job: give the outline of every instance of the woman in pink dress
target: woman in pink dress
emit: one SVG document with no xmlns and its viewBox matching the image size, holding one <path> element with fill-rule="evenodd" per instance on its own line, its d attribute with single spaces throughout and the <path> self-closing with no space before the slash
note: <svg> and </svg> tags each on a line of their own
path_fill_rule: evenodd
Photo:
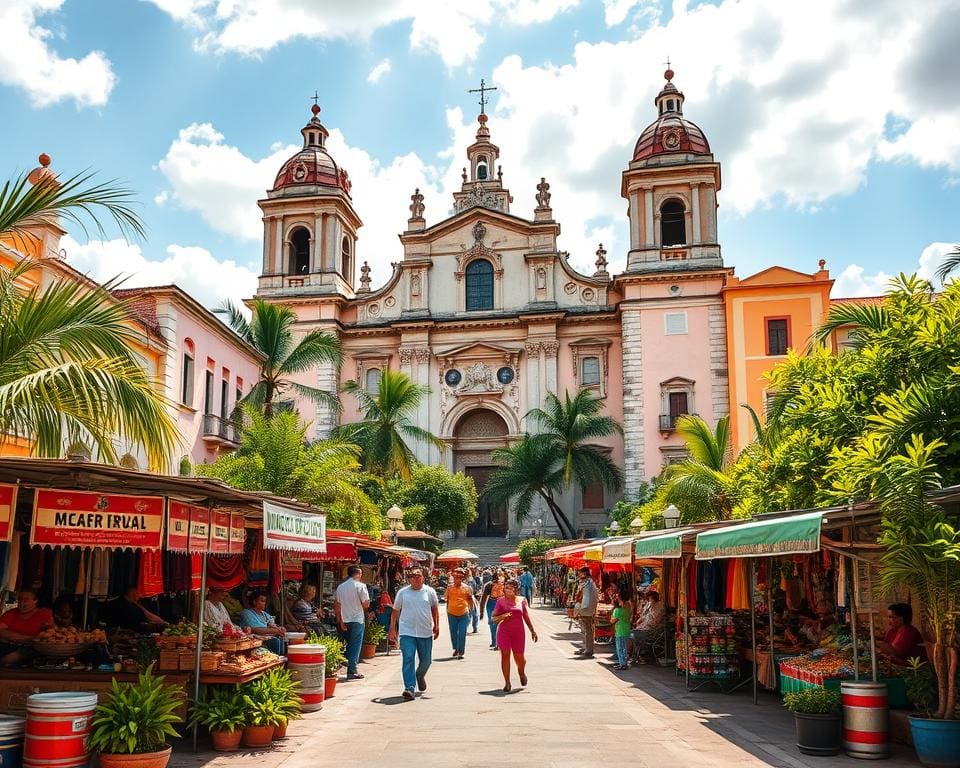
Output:
<svg viewBox="0 0 960 768">
<path fill-rule="evenodd" d="M 491 617 L 497 625 L 497 641 L 501 656 L 501 666 L 505 684 L 503 689 L 505 693 L 511 691 L 510 672 L 510 658 L 512 652 L 521 685 L 526 687 L 525 660 L 524 654 L 526 633 L 524 625 L 529 628 L 533 641 L 537 642 L 538 638 L 531 622 L 526 601 L 519 595 L 520 585 L 516 579 L 508 579 L 504 585 L 504 594 L 497 602 Z"/>
</svg>

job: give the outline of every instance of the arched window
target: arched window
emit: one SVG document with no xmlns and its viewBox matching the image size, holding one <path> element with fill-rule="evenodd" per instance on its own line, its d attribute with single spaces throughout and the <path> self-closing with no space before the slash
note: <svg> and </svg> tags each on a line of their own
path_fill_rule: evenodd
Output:
<svg viewBox="0 0 960 768">
<path fill-rule="evenodd" d="M 465 270 L 466 286 L 466 310 L 471 311 L 493 309 L 494 303 L 493 299 L 494 291 L 494 271 L 490 262 L 484 259 L 477 259 L 469 264 Z"/>
<path fill-rule="evenodd" d="M 381 377 L 381 370 L 377 368 L 372 368 L 367 370 L 365 376 L 365 387 L 369 394 L 376 396 L 378 394 Z"/>
<path fill-rule="evenodd" d="M 589 386 L 598 385 L 600 382 L 600 362 L 598 357 L 591 356 L 582 358 L 581 363 L 581 386 Z"/>
<path fill-rule="evenodd" d="M 666 247 L 685 244 L 686 240 L 685 225 L 685 214 L 683 204 L 675 200 L 670 200 L 661 206 L 661 247 Z"/>
<path fill-rule="evenodd" d="M 351 249 L 351 244 L 349 238 L 345 236 L 342 240 L 341 261 L 341 274 L 347 282 L 352 284 L 353 280 L 353 273 Z"/>
<path fill-rule="evenodd" d="M 482 181 L 488 179 L 488 168 L 486 156 L 479 156 L 477 163 L 477 171 L 476 176 L 477 180 Z"/>
<path fill-rule="evenodd" d="M 309 231 L 302 227 L 296 229 L 292 234 L 290 240 L 290 262 L 289 273 L 292 275 L 299 275 L 308 274 L 310 267 L 310 235 Z"/>
</svg>

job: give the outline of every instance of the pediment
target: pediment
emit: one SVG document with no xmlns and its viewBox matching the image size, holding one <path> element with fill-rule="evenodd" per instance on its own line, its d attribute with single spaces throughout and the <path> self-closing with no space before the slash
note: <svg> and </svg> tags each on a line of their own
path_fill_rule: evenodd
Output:
<svg viewBox="0 0 960 768">
<path fill-rule="evenodd" d="M 775 285 L 785 283 L 812 283 L 817 282 L 816 276 L 779 266 L 773 266 L 740 280 L 739 286 L 752 286 Z"/>
<path fill-rule="evenodd" d="M 462 360 L 466 359 L 477 360 L 502 360 L 508 362 L 519 355 L 520 350 L 506 347 L 486 342 L 474 342 L 471 343 L 436 352 L 438 358 L 444 360 Z"/>
</svg>

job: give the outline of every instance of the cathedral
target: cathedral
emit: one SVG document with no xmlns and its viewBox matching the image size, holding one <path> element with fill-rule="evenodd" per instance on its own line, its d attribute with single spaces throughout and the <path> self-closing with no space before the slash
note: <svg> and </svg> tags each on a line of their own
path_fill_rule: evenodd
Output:
<svg viewBox="0 0 960 768">
<path fill-rule="evenodd" d="M 303 147 L 283 164 L 260 206 L 264 221 L 263 264 L 256 297 L 293 307 L 303 332 L 321 328 L 340 338 L 343 366 L 318 368 L 303 383 L 333 392 L 352 379 L 375 391 L 382 371 L 396 368 L 431 390 L 415 420 L 447 443 L 446 451 L 422 443 L 412 446 L 420 460 L 467 473 L 481 490 L 492 469 L 491 451 L 519 438 L 527 428 L 523 415 L 543 403 L 545 395 L 590 387 L 624 428 L 624 436 L 609 439 L 605 447 L 626 474 L 626 495 L 686 453 L 674 426 L 680 414 L 698 414 L 711 425 L 729 412 L 728 338 L 723 289 L 733 270 L 724 266 L 717 231 L 717 196 L 721 185 L 720 167 L 702 130 L 684 115 L 684 97 L 668 68 L 649 124 L 640 132 L 632 156 L 626 157 L 619 187 L 628 205 L 629 245 L 624 272 L 611 275 L 603 246 L 598 247 L 593 274 L 578 273 L 558 246 L 561 224 L 554 218 L 547 180 L 516 199 L 506 185 L 492 124 L 481 103 L 474 142 L 466 148 L 461 188 L 453 194 L 452 215 L 431 222 L 418 189 L 412 194 L 407 229 L 399 235 L 403 251 L 386 283 L 373 291 L 367 263 L 358 266 L 357 241 L 363 223 L 352 204 L 349 174 L 326 149 L 328 133 L 314 104 L 312 117 L 302 129 Z M 600 487 L 570 489 L 561 501 L 579 530 L 591 531 L 605 525 L 616 495 Z M 470 536 L 501 536 L 551 530 L 552 517 L 517 524 L 507 509 L 481 502 L 478 519 L 467 532 Z M 338 423 L 361 418 L 351 397 L 344 396 L 340 414 L 297 402 L 315 437 L 325 436 Z"/>
</svg>

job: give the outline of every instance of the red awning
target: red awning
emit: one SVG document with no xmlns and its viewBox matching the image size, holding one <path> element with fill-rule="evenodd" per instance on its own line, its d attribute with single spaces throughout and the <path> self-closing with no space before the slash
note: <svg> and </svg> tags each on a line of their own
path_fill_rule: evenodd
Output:
<svg viewBox="0 0 960 768">
<path fill-rule="evenodd" d="M 518 552 L 515 551 L 499 556 L 499 562 L 507 564 L 518 564 L 520 560 Z"/>
<path fill-rule="evenodd" d="M 320 562 L 343 561 L 356 562 L 358 558 L 357 550 L 353 543 L 347 542 L 332 542 L 328 540 L 325 553 L 304 553 L 298 558 L 306 562 Z"/>
</svg>

